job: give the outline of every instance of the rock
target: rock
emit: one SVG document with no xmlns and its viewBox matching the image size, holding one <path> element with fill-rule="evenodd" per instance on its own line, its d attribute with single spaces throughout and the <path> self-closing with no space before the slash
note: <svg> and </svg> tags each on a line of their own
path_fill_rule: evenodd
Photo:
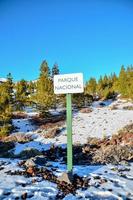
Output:
<svg viewBox="0 0 133 200">
<path fill-rule="evenodd" d="M 23 119 L 28 117 L 28 115 L 26 113 L 22 112 L 14 112 L 13 115 L 13 119 Z M 20 122 L 20 120 L 16 121 L 19 122 Z"/>
<path fill-rule="evenodd" d="M 44 129 L 46 128 L 46 125 L 52 124 L 52 125 L 56 124 L 60 123 L 58 124 L 63 123 L 64 125 L 64 121 L 66 117 L 66 113 L 65 112 L 63 113 L 64 112 L 60 113 L 60 114 L 55 116 L 51 115 L 50 116 L 45 118 L 44 116 L 40 117 L 42 116 L 36 116 L 32 117 L 32 120 L 31 120 L 33 124 L 40 126 L 43 130 Z"/>
<path fill-rule="evenodd" d="M 98 104 L 102 107 L 106 106 L 107 105 L 103 102 L 102 102 Z"/>
<path fill-rule="evenodd" d="M 33 140 L 32 135 L 28 134 L 19 133 L 16 133 L 12 134 L 4 139 L 4 141 L 8 142 L 6 141 L 10 142 L 8 141 L 14 142 L 25 143 Z"/>
<path fill-rule="evenodd" d="M 37 156 L 34 158 L 34 162 L 37 164 L 42 166 L 46 164 L 47 160 L 46 157 L 42 156 Z"/>
<path fill-rule="evenodd" d="M 124 106 L 123 109 L 126 110 L 133 110 L 133 106 L 132 105 L 130 106 Z"/>
<path fill-rule="evenodd" d="M 60 182 L 64 182 L 70 184 L 72 184 L 72 178 L 73 180 L 72 175 L 73 174 L 64 172 L 61 176 L 56 179 Z"/>
<path fill-rule="evenodd" d="M 46 138 L 53 138 L 57 136 L 61 131 L 58 127 L 56 127 L 52 129 L 45 132 L 44 132 L 43 136 Z"/>
<path fill-rule="evenodd" d="M 120 145 L 116 147 L 113 145 L 110 145 L 102 147 L 102 149 L 97 150 L 94 155 L 93 158 L 93 162 L 96 163 L 107 164 L 105 163 L 119 164 L 120 162 L 120 161 L 124 160 L 129 161 L 133 160 L 133 151 L 130 147 L 126 146 L 120 146 Z"/>
<path fill-rule="evenodd" d="M 12 153 L 10 152 L 9 151 L 15 147 L 15 143 L 13 142 L 4 142 L 0 141 L 0 157 L 10 157 Z"/>
<path fill-rule="evenodd" d="M 126 166 L 130 166 L 132 165 L 128 162 L 124 160 L 120 162 L 120 165 Z"/>
<path fill-rule="evenodd" d="M 85 113 L 89 113 L 93 111 L 91 108 L 83 108 L 78 112 Z"/>
<path fill-rule="evenodd" d="M 34 167 L 29 167 L 28 169 L 27 167 L 26 173 L 30 175 L 30 176 L 34 176 L 35 174 L 35 172 Z"/>
<path fill-rule="evenodd" d="M 98 148 L 100 141 L 100 139 L 95 137 L 88 137 L 87 142 L 89 145 L 93 146 L 97 146 Z"/>
<path fill-rule="evenodd" d="M 26 192 L 21 195 L 21 199 L 26 200 L 27 198 L 27 193 Z"/>
<path fill-rule="evenodd" d="M 89 153 L 91 149 L 90 150 L 90 146 L 86 145 L 86 146 L 82 148 L 82 152 L 85 153 Z"/>
<path fill-rule="evenodd" d="M 34 157 L 38 155 L 42 155 L 42 154 L 39 150 L 31 148 L 29 149 L 27 149 L 23 151 L 15 157 L 23 159 L 28 159 L 32 157 Z"/>
<path fill-rule="evenodd" d="M 33 158 L 29 159 L 24 163 L 24 166 L 28 168 L 28 167 L 32 167 L 36 166 L 35 161 L 34 162 Z"/>
<path fill-rule="evenodd" d="M 39 156 L 33 157 L 29 159 L 24 163 L 23 164 L 24 166 L 28 168 L 29 167 L 35 167 L 37 165 L 41 165 L 42 166 L 46 164 L 46 156 L 45 158 L 42 154 L 42 156 Z"/>
<path fill-rule="evenodd" d="M 112 110 L 117 110 L 118 109 L 117 105 L 114 105 L 109 108 Z"/>
</svg>

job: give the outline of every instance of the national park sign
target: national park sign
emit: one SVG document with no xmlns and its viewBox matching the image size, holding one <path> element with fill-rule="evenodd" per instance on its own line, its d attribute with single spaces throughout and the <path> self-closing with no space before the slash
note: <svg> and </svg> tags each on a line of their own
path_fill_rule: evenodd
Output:
<svg viewBox="0 0 133 200">
<path fill-rule="evenodd" d="M 74 93 L 83 93 L 84 89 L 83 84 L 83 74 L 81 73 L 76 73 L 72 74 L 56 75 L 54 77 L 54 93 L 57 94 L 66 94 L 66 105 L 67 123 L 67 169 L 69 173 L 72 173 L 73 164 L 73 160 L 72 141 L 72 109 L 71 94 Z"/>
<path fill-rule="evenodd" d="M 59 75 L 55 75 L 54 78 L 54 93 L 57 94 L 79 93 L 82 93 L 84 89 L 83 86 L 83 74 L 81 73 L 75 73 L 73 74 L 69 74 Z"/>
</svg>

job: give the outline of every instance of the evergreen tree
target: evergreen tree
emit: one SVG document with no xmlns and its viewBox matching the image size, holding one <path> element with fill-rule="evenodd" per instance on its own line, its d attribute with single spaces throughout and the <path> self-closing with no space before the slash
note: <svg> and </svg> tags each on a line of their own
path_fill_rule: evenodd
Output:
<svg viewBox="0 0 133 200">
<path fill-rule="evenodd" d="M 53 82 L 51 78 L 50 77 L 50 71 L 47 63 L 45 60 L 45 63 L 43 62 L 40 68 L 40 76 L 37 82 L 37 88 L 35 100 L 42 115 L 45 116 L 48 112 L 48 111 L 54 104 L 55 99 L 54 97 L 53 86 Z"/>
<path fill-rule="evenodd" d="M 45 75 L 48 77 L 52 76 L 51 75 L 51 72 L 47 62 L 48 61 L 44 60 L 41 65 L 40 68 L 40 76 Z"/>
<path fill-rule="evenodd" d="M 53 67 L 52 68 L 52 81 L 54 77 L 54 75 L 58 75 L 59 73 L 59 68 L 58 64 L 55 63 Z M 57 103 L 58 105 L 60 103 L 60 99 L 63 99 L 58 97 L 62 97 L 59 95 L 55 95 L 55 93 L 53 99 L 54 97 L 54 109 L 58 108 L 57 107 Z"/>
<path fill-rule="evenodd" d="M 119 78 L 118 83 L 119 81 L 119 85 L 118 88 L 119 86 L 119 90 L 120 94 L 124 97 L 127 97 L 128 95 L 128 91 L 127 93 L 128 89 L 128 80 L 126 71 L 124 67 L 125 66 L 122 66 L 120 71 Z"/>
<path fill-rule="evenodd" d="M 90 106 L 93 100 L 93 96 L 89 94 L 85 93 L 87 94 L 83 93 L 76 93 L 78 94 L 73 94 L 72 97 L 72 102 L 73 104 L 76 108 L 87 107 L 89 104 Z"/>
<path fill-rule="evenodd" d="M 100 98 L 107 99 L 116 97 L 115 96 L 115 92 L 114 88 L 116 87 L 117 79 L 116 75 L 114 73 L 113 75 L 111 74 L 110 76 L 104 75 L 104 77 L 101 76 L 98 82 L 97 88 L 97 92 Z"/>
<path fill-rule="evenodd" d="M 118 78 L 116 74 L 114 73 L 112 74 L 111 74 L 112 88 L 114 92 L 115 90 L 115 93 L 118 93 Z"/>
<path fill-rule="evenodd" d="M 36 85 L 33 81 L 30 81 L 27 85 L 27 91 L 28 95 L 32 96 L 33 95 L 35 91 Z"/>
<path fill-rule="evenodd" d="M 85 98 L 83 93 L 76 93 L 78 94 L 73 94 L 72 97 L 72 101 L 73 105 L 77 108 L 81 108 L 81 107 L 85 106 Z"/>
<path fill-rule="evenodd" d="M 14 85 L 13 80 L 11 73 L 10 72 L 7 76 L 7 82 L 6 80 L 5 85 L 8 95 L 10 105 L 13 105 L 14 89 Z"/>
<path fill-rule="evenodd" d="M 128 66 L 127 70 L 126 74 L 127 72 L 127 78 L 128 82 L 127 89 L 128 98 L 129 98 L 133 99 L 133 66 L 131 65 L 132 66 Z"/>
<path fill-rule="evenodd" d="M 97 93 L 101 99 L 103 95 L 103 91 L 104 87 L 102 86 L 104 86 L 103 81 L 103 79 L 101 75 L 98 81 L 97 88 Z"/>
<path fill-rule="evenodd" d="M 27 90 L 28 92 L 28 87 L 27 80 L 26 82 L 23 78 L 21 81 L 17 82 L 16 86 L 15 87 L 16 92 L 15 95 L 15 102 L 16 102 L 15 104 L 16 110 L 20 110 L 20 111 L 24 109 L 24 108 L 27 104 L 28 100 L 28 95 Z"/>
<path fill-rule="evenodd" d="M 91 94 L 89 95 L 95 96 L 96 94 L 97 83 L 95 78 L 90 78 L 88 82 L 86 84 L 85 89 L 85 93 L 87 94 Z"/>
<path fill-rule="evenodd" d="M 7 77 L 7 82 L 0 84 L 0 137 L 6 136 L 11 130 L 12 128 L 12 119 L 11 121 L 12 115 L 13 99 L 13 84 L 11 75 L 10 73 Z"/>
<path fill-rule="evenodd" d="M 53 67 L 52 68 L 52 77 L 53 79 L 54 75 L 58 75 L 59 73 L 59 68 L 57 64 L 55 63 Z"/>
</svg>

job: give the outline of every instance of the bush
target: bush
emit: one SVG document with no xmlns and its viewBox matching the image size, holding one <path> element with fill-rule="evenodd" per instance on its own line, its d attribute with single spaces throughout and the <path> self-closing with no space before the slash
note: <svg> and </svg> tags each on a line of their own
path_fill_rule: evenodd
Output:
<svg viewBox="0 0 133 200">
<path fill-rule="evenodd" d="M 0 128 L 0 138 L 2 138 L 8 136 L 8 135 L 12 129 L 12 125 L 5 125 L 1 127 Z"/>
<path fill-rule="evenodd" d="M 133 106 L 126 106 L 122 108 L 125 110 L 133 110 Z"/>
<path fill-rule="evenodd" d="M 10 135 L 7 137 L 6 137 L 4 141 L 8 142 L 7 141 L 9 142 L 10 141 L 21 143 L 25 143 L 29 142 L 33 140 L 32 137 L 32 135 L 25 134 L 18 132 L 20 133 L 15 133 Z"/>
</svg>

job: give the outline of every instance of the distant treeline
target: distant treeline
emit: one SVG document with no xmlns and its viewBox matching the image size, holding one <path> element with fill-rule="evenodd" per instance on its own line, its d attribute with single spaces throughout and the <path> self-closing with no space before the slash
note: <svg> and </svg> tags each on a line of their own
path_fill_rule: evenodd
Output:
<svg viewBox="0 0 133 200">
<path fill-rule="evenodd" d="M 118 94 L 121 94 L 121 97 L 124 98 L 129 98 L 133 99 L 133 66 L 131 65 L 126 68 L 125 69 L 123 65 L 118 76 L 114 73 L 108 76 L 106 75 L 100 77 L 98 81 L 97 82 L 95 78 L 90 78 L 88 82 L 86 84 L 85 89 L 85 93 L 91 94 L 94 98 L 95 95 L 97 95 L 101 98 L 107 99 L 112 97 Z"/>
<path fill-rule="evenodd" d="M 40 67 L 40 73 L 39 78 L 35 81 L 31 81 L 21 80 L 16 83 L 13 82 L 13 78 L 10 72 L 7 76 L 7 82 L 0 82 L 0 137 L 7 135 L 12 129 L 12 117 L 13 111 L 22 111 L 25 106 L 34 105 L 39 110 L 42 117 L 47 117 L 49 109 L 53 108 L 56 109 L 59 105 L 64 106 L 66 101 L 65 99 L 65 95 L 55 95 L 53 89 L 53 79 L 54 75 L 59 74 L 59 66 L 55 63 L 51 70 L 46 60 L 44 60 Z M 126 69 L 122 66 L 118 77 L 115 73 L 108 76 L 106 75 L 100 77 L 98 81 L 93 77 L 88 80 L 85 85 L 84 92 L 83 94 L 73 94 L 73 106 L 80 107 L 89 105 L 93 100 L 115 98 L 120 93 L 122 98 L 128 98 L 133 99 L 133 65 L 126 67 Z"/>
</svg>

